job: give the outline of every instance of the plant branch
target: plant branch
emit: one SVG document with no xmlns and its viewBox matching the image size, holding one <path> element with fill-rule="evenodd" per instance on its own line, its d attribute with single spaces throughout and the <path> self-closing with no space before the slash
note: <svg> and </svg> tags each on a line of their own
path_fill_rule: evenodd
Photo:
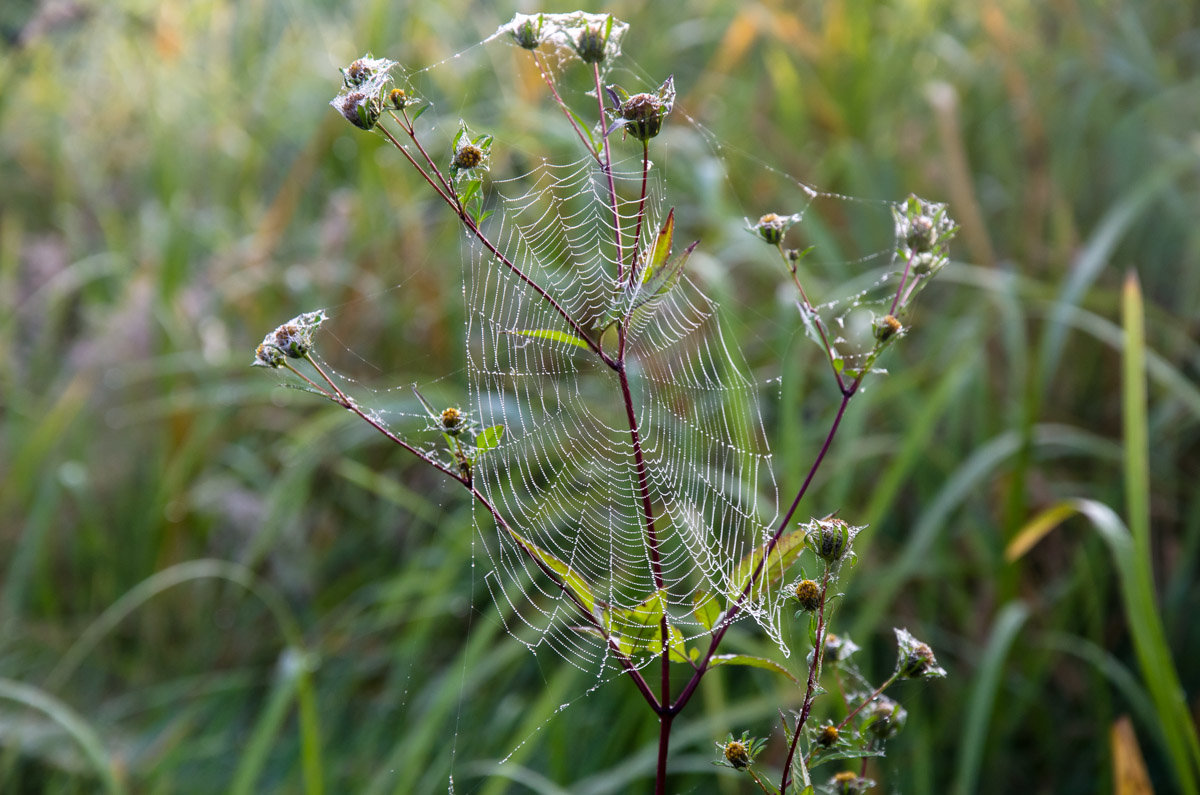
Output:
<svg viewBox="0 0 1200 795">
<path fill-rule="evenodd" d="M 765 568 L 765 564 L 791 521 L 828 451 L 839 427 L 849 402 L 863 380 L 861 376 L 843 391 L 843 397 L 825 440 L 807 475 L 779 526 L 768 543 L 758 564 L 742 592 L 726 611 L 699 666 L 670 709 L 676 713 L 682 709 L 690 699 L 718 649 L 728 629 L 732 624 Z"/>
<path fill-rule="evenodd" d="M 601 158 L 589 136 L 583 130 L 575 116 L 561 96 L 540 52 L 534 51 L 533 56 L 542 77 L 549 89 L 555 101 L 562 110 L 579 138 L 593 158 L 600 164 Z"/>
<path fill-rule="evenodd" d="M 780 241 L 774 245 L 790 274 L 803 302 L 803 310 L 811 314 L 832 371 L 840 389 L 845 390 L 845 383 L 842 375 L 837 368 L 832 347 L 829 342 L 824 325 L 814 306 L 808 297 L 798 276 L 796 264 L 789 260 Z"/>
<path fill-rule="evenodd" d="M 305 359 L 320 375 L 333 391 L 327 391 L 294 367 L 285 361 L 283 365 L 318 391 L 323 396 L 355 414 L 390 440 L 441 472 L 470 488 L 470 476 L 456 472 L 424 452 L 410 445 L 387 428 L 375 418 L 365 412 L 347 395 L 335 383 L 310 356 L 306 354 Z"/>
</svg>

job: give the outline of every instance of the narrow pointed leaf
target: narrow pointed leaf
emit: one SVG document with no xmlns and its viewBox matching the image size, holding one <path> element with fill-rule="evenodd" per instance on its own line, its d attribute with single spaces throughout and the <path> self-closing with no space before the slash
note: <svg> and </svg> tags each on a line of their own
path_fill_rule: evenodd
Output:
<svg viewBox="0 0 1200 795">
<path fill-rule="evenodd" d="M 505 333 L 534 338 L 545 339 L 572 345 L 586 349 L 590 347 L 587 342 L 581 338 L 571 334 L 557 330 L 551 329 L 534 329 L 532 330 L 514 330 Z"/>
<path fill-rule="evenodd" d="M 565 563 L 511 529 L 507 529 L 508 534 L 529 554 L 542 564 L 558 578 L 560 583 L 594 616 L 596 610 L 596 598 L 592 589 L 586 581 Z"/>
<path fill-rule="evenodd" d="M 647 284 L 653 276 L 668 260 L 673 244 L 674 220 L 674 210 L 672 209 L 662 227 L 650 252 L 645 269 L 642 275 L 642 282 Z"/>
<path fill-rule="evenodd" d="M 760 668 L 784 676 L 798 685 L 800 681 L 784 667 L 769 659 L 740 654 L 714 655 L 710 662 L 710 668 L 722 665 L 734 665 Z"/>
<path fill-rule="evenodd" d="M 435 411 L 432 405 L 428 401 L 419 391 L 414 383 L 412 386 L 412 390 L 419 401 L 428 413 L 430 417 L 436 419 L 440 416 L 439 412 Z"/>
</svg>

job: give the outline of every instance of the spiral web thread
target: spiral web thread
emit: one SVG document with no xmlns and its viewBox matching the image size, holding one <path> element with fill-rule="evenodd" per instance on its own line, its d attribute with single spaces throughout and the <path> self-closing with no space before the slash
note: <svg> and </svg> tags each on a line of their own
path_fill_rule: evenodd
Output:
<svg viewBox="0 0 1200 795">
<path fill-rule="evenodd" d="M 617 374 L 592 351 L 554 337 L 514 333 L 545 330 L 570 333 L 564 319 L 532 288 L 482 247 L 476 246 L 466 280 L 468 355 L 473 407 L 484 426 L 503 424 L 503 444 L 478 459 L 475 482 L 517 533 L 571 567 L 607 606 L 633 608 L 656 592 L 633 443 Z M 686 639 L 705 632 L 691 613 L 698 592 L 726 597 L 735 591 L 735 568 L 747 554 L 770 538 L 777 515 L 777 491 L 755 391 L 738 350 L 722 335 L 715 304 L 685 275 L 671 290 L 633 310 L 628 327 L 626 361 L 661 556 L 666 611 Z M 621 303 L 613 215 L 607 184 L 593 159 L 566 165 L 543 164 L 528 175 L 494 185 L 499 205 L 486 231 L 502 252 L 598 340 L 612 305 Z M 609 651 L 597 633 L 582 631 L 578 607 L 539 568 L 523 546 L 488 519 L 481 535 L 493 568 L 487 579 L 494 598 L 511 608 L 511 633 L 532 648 L 547 643 L 564 658 L 584 668 L 602 667 Z M 779 642 L 777 594 L 767 590 L 743 607 Z M 627 261 L 639 203 L 628 198 L 617 201 Z M 664 221 L 659 200 L 651 195 L 641 236 L 643 252 Z M 614 169 L 619 196 L 637 196 L 641 180 L 640 161 L 636 172 Z M 615 351 L 615 329 L 602 336 L 606 351 Z"/>
</svg>

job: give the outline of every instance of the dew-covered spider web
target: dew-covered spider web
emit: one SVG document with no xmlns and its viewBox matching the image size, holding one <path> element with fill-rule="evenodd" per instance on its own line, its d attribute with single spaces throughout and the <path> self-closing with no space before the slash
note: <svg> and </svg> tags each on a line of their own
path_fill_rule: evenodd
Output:
<svg viewBox="0 0 1200 795">
<path fill-rule="evenodd" d="M 626 271 L 638 214 L 641 171 L 626 160 L 613 168 L 625 264 L 618 263 L 617 232 L 606 179 L 591 157 L 563 166 L 544 164 L 527 175 L 495 184 L 500 205 L 487 231 L 524 277 L 540 286 L 614 357 L 621 343 L 611 322 L 632 304 L 624 344 L 630 410 L 618 372 L 593 351 L 564 337 L 571 332 L 563 317 L 520 276 L 478 245 L 466 281 L 469 363 L 473 405 L 483 425 L 503 424 L 504 444 L 480 460 L 476 475 L 480 488 L 524 539 L 566 564 L 590 586 L 603 604 L 630 610 L 660 592 L 685 637 L 701 629 L 689 617 L 696 594 L 732 594 L 736 565 L 774 531 L 777 492 L 755 391 L 739 352 L 722 333 L 715 304 L 686 275 L 666 293 L 639 303 L 616 274 Z M 542 573 L 528 546 L 508 533 L 483 533 L 492 569 L 488 579 L 494 597 L 509 604 L 522 623 L 513 633 L 529 644 L 550 643 L 564 658 L 591 668 L 611 651 L 598 634 L 582 630 L 578 605 Z M 768 594 L 746 606 L 773 636 L 777 634 L 775 600 Z M 666 220 L 656 196 L 645 217 L 646 229 L 656 234 Z"/>
</svg>

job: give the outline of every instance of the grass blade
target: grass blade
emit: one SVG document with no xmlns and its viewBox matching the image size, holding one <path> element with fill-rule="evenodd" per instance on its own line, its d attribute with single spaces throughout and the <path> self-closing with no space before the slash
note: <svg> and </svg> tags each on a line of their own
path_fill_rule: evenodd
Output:
<svg viewBox="0 0 1200 795">
<path fill-rule="evenodd" d="M 0 699 L 6 699 L 43 713 L 63 728 L 76 742 L 97 771 L 106 791 L 115 795 L 122 795 L 127 791 L 116 775 L 113 762 L 100 737 L 75 711 L 43 690 L 9 679 L 0 679 Z"/>
</svg>

